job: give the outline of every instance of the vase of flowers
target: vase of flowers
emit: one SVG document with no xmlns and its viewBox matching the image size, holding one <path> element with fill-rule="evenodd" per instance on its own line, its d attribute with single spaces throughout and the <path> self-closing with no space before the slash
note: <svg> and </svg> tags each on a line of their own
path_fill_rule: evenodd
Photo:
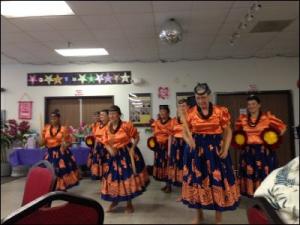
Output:
<svg viewBox="0 0 300 225">
<path fill-rule="evenodd" d="M 35 133 L 34 131 L 30 129 L 30 126 L 28 121 L 21 121 L 19 124 L 15 119 L 11 119 L 2 124 L 1 127 L 1 166 L 2 168 L 2 164 L 8 164 L 9 166 L 8 159 L 8 155 L 11 150 L 11 149 L 18 148 L 24 148 L 25 144 L 27 143 L 27 139 L 29 135 Z M 24 166 L 20 166 L 18 167 L 14 167 L 11 176 L 20 176 L 26 174 L 28 168 Z M 5 140 L 9 140 L 9 144 L 4 145 L 7 147 L 2 147 L 2 139 Z M 4 142 L 4 143 L 8 143 L 8 142 Z"/>
<path fill-rule="evenodd" d="M 75 128 L 71 126 L 69 128 L 69 133 L 74 136 L 74 140 L 73 144 L 76 144 L 78 146 L 84 146 L 85 144 L 85 137 L 91 133 L 91 130 L 89 126 L 83 122 L 81 122 L 79 128 Z"/>
</svg>

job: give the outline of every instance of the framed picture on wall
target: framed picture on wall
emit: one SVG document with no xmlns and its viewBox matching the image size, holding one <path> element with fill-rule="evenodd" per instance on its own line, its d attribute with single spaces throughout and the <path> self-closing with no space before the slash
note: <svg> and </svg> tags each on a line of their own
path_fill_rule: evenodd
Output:
<svg viewBox="0 0 300 225">
<path fill-rule="evenodd" d="M 128 98 L 129 100 L 129 120 L 136 126 L 150 126 L 149 121 L 152 117 L 152 105 L 151 94 L 149 93 L 130 93 Z"/>
<path fill-rule="evenodd" d="M 190 107 L 194 106 L 196 104 L 195 97 L 193 92 L 177 92 L 176 95 L 176 102 L 179 103 L 177 102 L 181 99 L 187 99 L 187 102 Z"/>
</svg>

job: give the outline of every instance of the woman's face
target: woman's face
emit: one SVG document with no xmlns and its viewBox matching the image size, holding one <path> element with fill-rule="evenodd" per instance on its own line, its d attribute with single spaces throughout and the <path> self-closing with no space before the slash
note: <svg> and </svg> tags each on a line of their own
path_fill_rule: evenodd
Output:
<svg viewBox="0 0 300 225">
<path fill-rule="evenodd" d="M 206 93 L 202 95 L 195 94 L 195 99 L 197 103 L 197 105 L 201 107 L 202 108 L 208 107 L 207 106 L 210 100 L 210 95 L 206 95 L 208 94 Z"/>
<path fill-rule="evenodd" d="M 50 124 L 54 126 L 60 123 L 58 122 L 60 121 L 58 116 L 54 115 L 51 115 L 50 120 Z"/>
<path fill-rule="evenodd" d="M 247 108 L 250 113 L 253 114 L 259 111 L 261 107 L 261 105 L 255 100 L 251 100 L 247 102 Z"/>
<path fill-rule="evenodd" d="M 100 112 L 100 116 L 98 117 L 100 117 L 100 121 L 104 124 L 106 124 L 108 122 L 109 118 L 107 113 L 105 112 Z"/>
<path fill-rule="evenodd" d="M 169 114 L 167 110 L 165 109 L 160 109 L 159 112 L 160 118 L 163 119 L 163 120 L 168 118 L 169 116 Z"/>
<path fill-rule="evenodd" d="M 110 111 L 109 114 L 109 120 L 112 122 L 116 122 L 120 120 L 120 114 L 118 112 L 114 111 Z"/>
</svg>

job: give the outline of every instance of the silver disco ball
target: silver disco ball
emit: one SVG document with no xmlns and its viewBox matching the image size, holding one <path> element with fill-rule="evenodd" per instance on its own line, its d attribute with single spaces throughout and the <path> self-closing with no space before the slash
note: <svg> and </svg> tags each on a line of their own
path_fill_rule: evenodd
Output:
<svg viewBox="0 0 300 225">
<path fill-rule="evenodd" d="M 159 36 L 160 40 L 165 42 L 169 44 L 175 44 L 180 41 L 182 40 L 182 28 L 179 23 L 176 22 L 175 19 L 170 19 L 164 23 L 160 32 Z"/>
</svg>

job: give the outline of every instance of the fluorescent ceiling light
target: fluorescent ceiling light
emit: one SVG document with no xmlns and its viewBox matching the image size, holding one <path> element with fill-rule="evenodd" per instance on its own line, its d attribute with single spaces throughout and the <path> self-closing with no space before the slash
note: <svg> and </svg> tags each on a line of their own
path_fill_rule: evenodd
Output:
<svg viewBox="0 0 300 225">
<path fill-rule="evenodd" d="M 65 49 L 55 49 L 56 52 L 61 55 L 66 57 L 71 56 L 77 57 L 94 56 L 109 55 L 109 53 L 103 48 L 76 48 L 70 49 L 72 48 L 69 48 Z"/>
<path fill-rule="evenodd" d="M 74 15 L 74 13 L 67 3 L 63 1 L 1 1 L 1 15 L 12 18 L 15 17 L 27 17 L 44 16 L 65 15 Z"/>
</svg>

